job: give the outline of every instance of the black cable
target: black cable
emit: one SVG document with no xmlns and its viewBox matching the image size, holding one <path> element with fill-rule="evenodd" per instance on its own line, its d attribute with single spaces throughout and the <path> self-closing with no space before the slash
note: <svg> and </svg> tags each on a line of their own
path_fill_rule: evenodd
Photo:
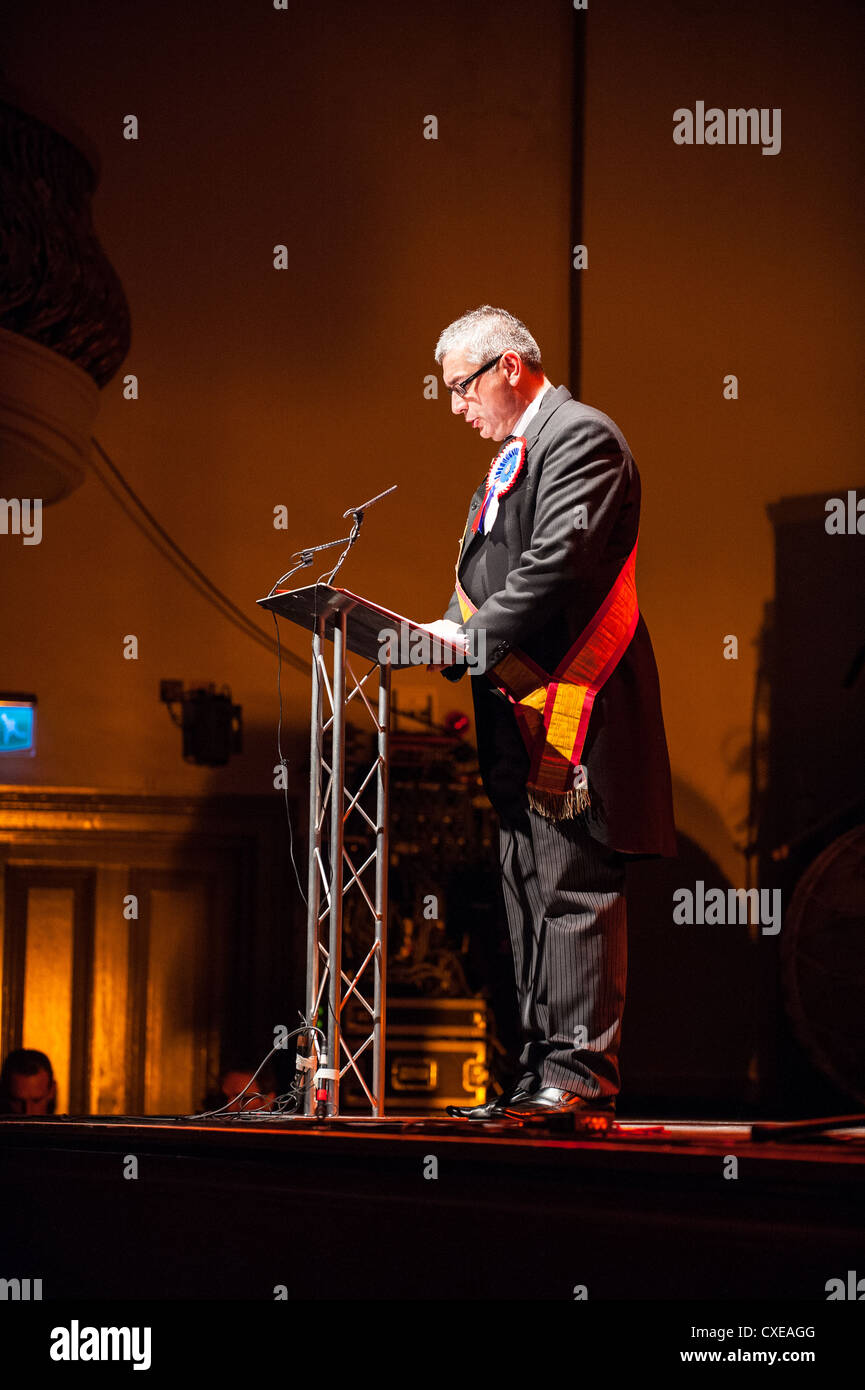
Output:
<svg viewBox="0 0 865 1390">
<path fill-rule="evenodd" d="M 96 463 L 91 460 L 94 472 L 113 499 L 163 557 L 174 566 L 191 587 L 214 606 L 221 615 L 272 653 L 273 645 L 260 629 L 190 558 L 157 520 L 95 437 L 91 435 L 91 442 L 125 493 L 164 544 L 160 544 L 108 481 Z M 277 677 L 279 705 L 277 740 L 279 763 L 284 770 L 287 766 L 281 747 L 283 712 L 281 678 L 283 652 L 276 614 L 272 614 L 276 631 Z M 308 907 L 295 859 L 287 782 L 283 788 L 289 834 L 291 862 L 303 903 Z M 329 578 L 336 574 L 358 537 L 363 511 L 354 512 L 354 524 L 347 544 Z M 225 1114 L 267 1114 L 272 1112 L 228 1111 L 226 1106 L 216 1110 L 183 1117 L 187 1119 L 210 1118 Z M 299 569 L 311 563 L 311 557 L 303 560 L 274 582 L 268 597 Z M 306 663 L 288 648 L 285 656 L 296 669 L 306 673 Z M 327 1046 L 326 1034 L 315 1025 L 305 1025 L 288 1036 L 295 1037 L 305 1031 L 319 1033 Z M 273 1048 L 235 1101 L 241 1098 L 277 1049 Z M 332 1018 L 334 1013 L 328 994 L 328 1008 Z M 253 1093 L 248 1099 L 262 1098 L 260 1093 Z M 290 1092 L 277 1100 L 293 1098 Z"/>
<path fill-rule="evenodd" d="M 363 510 L 358 510 L 354 515 L 354 523 L 346 544 L 345 548 L 340 555 L 334 568 L 328 573 L 327 577 L 321 576 L 319 582 L 324 582 L 330 585 L 358 538 L 360 529 L 363 519 Z"/>
<path fill-rule="evenodd" d="M 278 720 L 277 733 L 278 760 L 283 773 L 287 773 L 287 762 L 282 752 L 281 741 L 283 718 L 283 706 L 281 682 L 282 651 L 279 626 L 276 614 L 272 613 L 276 633 L 277 655 Z M 293 834 L 290 805 L 288 795 L 287 775 L 283 775 L 283 794 L 289 837 L 290 858 L 301 897 L 308 910 L 308 902 L 301 881 L 294 853 Z"/>
<path fill-rule="evenodd" d="M 224 1105 L 213 1110 L 192 1115 L 186 1115 L 178 1118 L 189 1120 L 197 1120 L 216 1117 L 224 1115 L 233 1117 L 241 1114 L 253 1112 L 232 1111 L 228 1108 L 243 1098 L 264 1067 L 265 1067 L 277 1050 L 284 1050 L 283 1044 L 273 1047 L 253 1074 L 246 1086 L 238 1095 Z M 287 1035 L 286 1042 L 302 1033 L 312 1033 L 319 1034 L 324 1038 L 324 1032 L 315 1025 L 304 1022 L 300 1027 Z M 249 1099 L 262 1098 L 261 1093 L 255 1092 L 250 1095 Z M 272 1114 L 271 1110 L 254 1113 Z M 291 1093 L 283 1093 L 287 1096 Z"/>
<path fill-rule="evenodd" d="M 300 569 L 308 566 L 311 562 L 311 558 L 302 558 L 298 564 L 277 579 L 268 594 L 268 598 L 273 597 L 278 587 L 290 578 Z M 328 547 L 318 547 L 315 549 L 322 549 Z M 311 552 L 306 552 L 311 556 Z"/>
<path fill-rule="evenodd" d="M 273 644 L 258 626 L 224 593 L 208 577 L 191 559 L 173 539 L 139 497 L 96 438 L 91 436 L 91 442 L 121 487 L 147 522 L 146 527 L 112 487 L 97 464 L 93 461 L 93 470 L 106 489 L 133 523 L 138 527 L 156 549 L 177 569 L 190 585 L 214 606 L 221 615 L 258 643 L 273 653 Z M 306 664 L 290 649 L 286 654 L 288 660 L 297 670 L 306 672 Z M 164 544 L 160 545 L 147 526 L 153 530 Z"/>
</svg>

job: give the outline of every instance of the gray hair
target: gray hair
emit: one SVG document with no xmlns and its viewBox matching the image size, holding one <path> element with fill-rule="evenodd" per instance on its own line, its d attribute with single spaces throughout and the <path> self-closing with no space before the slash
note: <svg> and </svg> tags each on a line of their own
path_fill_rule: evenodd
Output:
<svg viewBox="0 0 865 1390">
<path fill-rule="evenodd" d="M 449 325 L 440 335 L 435 350 L 435 360 L 440 365 L 445 354 L 460 349 L 469 363 L 479 365 L 508 351 L 515 352 L 532 371 L 539 372 L 543 370 L 539 346 L 522 322 L 504 309 L 484 305 L 466 313 Z"/>
</svg>

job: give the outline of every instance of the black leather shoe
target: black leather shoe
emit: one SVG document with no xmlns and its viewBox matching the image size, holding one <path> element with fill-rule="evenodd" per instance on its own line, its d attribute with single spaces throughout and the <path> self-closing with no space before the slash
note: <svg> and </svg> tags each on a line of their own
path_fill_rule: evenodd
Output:
<svg viewBox="0 0 865 1390">
<path fill-rule="evenodd" d="M 501 1113 L 509 1117 L 518 1117 L 560 1114 L 579 1110 L 594 1113 L 615 1114 L 615 1096 L 591 1098 L 554 1087 L 542 1087 L 529 1096 L 520 1097 L 515 1094 L 505 1105 Z"/>
<path fill-rule="evenodd" d="M 528 1099 L 537 1088 L 538 1079 L 534 1077 L 525 1077 L 511 1090 L 482 1105 L 471 1107 L 465 1107 L 450 1105 L 446 1107 L 447 1113 L 455 1118 L 474 1120 L 484 1120 L 500 1118 L 504 1115 L 506 1105 L 516 1104 Z"/>
</svg>

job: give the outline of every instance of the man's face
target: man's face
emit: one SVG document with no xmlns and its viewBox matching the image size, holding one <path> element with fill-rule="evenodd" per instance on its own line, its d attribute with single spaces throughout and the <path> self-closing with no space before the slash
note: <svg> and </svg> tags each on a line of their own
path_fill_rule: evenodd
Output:
<svg viewBox="0 0 865 1390">
<path fill-rule="evenodd" d="M 46 1115 L 50 1113 L 49 1107 L 56 1094 L 56 1083 L 44 1069 L 32 1075 L 12 1074 L 9 1080 L 9 1095 L 8 1100 L 12 1113 L 24 1115 Z"/>
<path fill-rule="evenodd" d="M 451 392 L 451 408 L 454 414 L 465 416 L 466 422 L 484 438 L 500 441 L 510 433 L 513 425 L 519 418 L 524 407 L 514 388 L 514 383 L 520 376 L 522 364 L 517 354 L 508 352 L 502 356 L 498 364 L 476 378 L 468 387 L 464 399 L 456 392 Z M 469 362 L 461 351 L 454 350 L 443 357 L 441 365 L 444 385 L 447 389 L 471 375 L 483 364 Z"/>
</svg>

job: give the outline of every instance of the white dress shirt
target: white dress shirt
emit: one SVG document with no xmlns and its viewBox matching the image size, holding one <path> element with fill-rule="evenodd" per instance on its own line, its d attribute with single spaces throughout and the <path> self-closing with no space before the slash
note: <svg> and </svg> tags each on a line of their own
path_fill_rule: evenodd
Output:
<svg viewBox="0 0 865 1390">
<path fill-rule="evenodd" d="M 540 409 L 543 396 L 551 386 L 551 382 L 547 381 L 527 407 L 514 426 L 511 432 L 514 438 L 523 435 L 528 425 Z M 490 501 L 483 526 L 484 533 L 489 534 L 495 521 L 498 511 L 498 497 L 494 496 Z"/>
<path fill-rule="evenodd" d="M 523 435 L 528 425 L 540 408 L 543 396 L 553 383 L 547 381 L 527 407 L 513 428 L 511 432 L 515 437 Z"/>
</svg>

